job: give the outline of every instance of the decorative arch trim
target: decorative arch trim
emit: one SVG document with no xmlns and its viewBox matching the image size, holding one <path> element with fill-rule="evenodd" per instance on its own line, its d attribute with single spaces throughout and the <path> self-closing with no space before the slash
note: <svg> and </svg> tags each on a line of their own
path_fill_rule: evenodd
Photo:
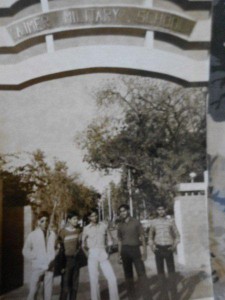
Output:
<svg viewBox="0 0 225 300">
<path fill-rule="evenodd" d="M 183 81 L 191 83 L 199 83 L 208 82 L 209 78 L 209 60 L 199 61 L 190 58 L 160 50 L 129 46 L 88 46 L 61 50 L 54 53 L 39 55 L 16 64 L 0 66 L 0 85 L 20 85 L 30 80 L 54 74 L 76 70 L 82 70 L 98 68 L 118 69 L 137 70 L 141 72 L 151 72 L 165 75 L 165 76 L 177 78 Z"/>
</svg>

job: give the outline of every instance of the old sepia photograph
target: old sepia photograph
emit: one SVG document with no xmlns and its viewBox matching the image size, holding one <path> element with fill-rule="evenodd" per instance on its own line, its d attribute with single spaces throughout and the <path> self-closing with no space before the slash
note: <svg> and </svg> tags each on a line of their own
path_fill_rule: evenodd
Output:
<svg viewBox="0 0 225 300">
<path fill-rule="evenodd" d="M 224 229 L 223 201 L 219 198 L 224 188 L 220 178 L 223 168 L 215 133 L 218 127 L 218 110 L 223 111 L 212 91 L 220 86 L 209 73 L 221 71 L 213 68 L 211 50 L 212 1 L 180 0 L 2 0 L 0 4 L 0 137 L 0 241 L 1 245 L 0 262 L 0 300 L 7 300 L 57 300 L 223 300 L 224 262 L 220 240 Z M 220 126 L 220 143 L 223 144 L 223 132 Z M 223 4 L 218 0 L 215 7 Z"/>
</svg>

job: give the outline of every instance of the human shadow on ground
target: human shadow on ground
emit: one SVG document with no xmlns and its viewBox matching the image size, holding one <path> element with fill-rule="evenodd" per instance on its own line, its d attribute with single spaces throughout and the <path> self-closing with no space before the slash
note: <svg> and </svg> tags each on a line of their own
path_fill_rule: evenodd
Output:
<svg viewBox="0 0 225 300">
<path fill-rule="evenodd" d="M 208 275 L 203 271 L 199 271 L 188 276 L 180 275 L 182 274 L 176 273 L 173 277 L 167 278 L 161 278 L 156 275 L 151 276 L 148 280 L 149 294 L 149 300 L 189 300 L 194 292 L 198 284 L 202 281 L 207 278 Z M 119 294 L 121 300 L 128 300 L 125 282 L 123 281 L 118 284 Z M 108 289 L 106 288 L 101 291 L 101 300 L 109 300 L 109 296 Z M 136 291 L 136 300 L 142 299 L 141 291 L 138 287 L 138 283 L 136 281 L 134 284 Z"/>
</svg>

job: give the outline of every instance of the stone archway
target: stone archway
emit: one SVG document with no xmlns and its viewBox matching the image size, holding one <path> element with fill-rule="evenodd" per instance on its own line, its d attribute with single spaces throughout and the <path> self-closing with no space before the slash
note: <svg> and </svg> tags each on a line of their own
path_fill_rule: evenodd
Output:
<svg viewBox="0 0 225 300">
<path fill-rule="evenodd" d="M 135 0 L 127 0 L 107 1 L 95 0 L 79 1 L 51 1 L 45 0 L 31 1 L 29 6 L 23 1 L 10 0 L 0 3 L 0 21 L 2 16 L 3 22 L 0 29 L 0 89 L 3 95 L 9 90 L 15 91 L 15 96 L 28 86 L 54 78 L 62 78 L 72 74 L 77 74 L 106 71 L 118 73 L 140 73 L 148 76 L 163 77 L 168 80 L 180 81 L 187 86 L 207 86 L 209 78 L 209 53 L 210 31 L 210 7 L 206 0 L 196 5 L 194 1 L 183 1 L 181 6 L 175 1 L 141 0 L 138 5 Z"/>
<path fill-rule="evenodd" d="M 210 38 L 210 10 L 206 8 L 206 3 L 199 4 L 197 10 L 191 1 L 186 0 L 185 5 L 178 5 L 172 1 L 160 1 L 144 0 L 138 5 L 132 0 L 127 1 L 117 0 L 112 3 L 99 0 L 86 1 L 84 6 L 83 1 L 55 1 L 41 0 L 30 6 L 22 1 L 11 1 L 12 6 L 7 8 L 4 2 L 0 8 L 5 14 L 10 13 L 10 9 L 17 7 L 15 14 L 7 17 L 0 29 L 0 86 L 17 86 L 29 81 L 51 75 L 75 70 L 80 71 L 93 68 L 126 69 L 150 72 L 180 79 L 190 84 L 207 84 L 209 75 L 209 58 L 208 54 Z"/>
</svg>

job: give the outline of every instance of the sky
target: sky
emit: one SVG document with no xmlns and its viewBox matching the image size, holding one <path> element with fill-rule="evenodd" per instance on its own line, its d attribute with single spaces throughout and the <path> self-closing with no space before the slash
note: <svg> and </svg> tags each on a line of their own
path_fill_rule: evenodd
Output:
<svg viewBox="0 0 225 300">
<path fill-rule="evenodd" d="M 96 105 L 93 95 L 93 90 L 103 85 L 106 80 L 115 78 L 116 75 L 110 74 L 88 74 L 53 80 L 36 84 L 19 91 L 0 91 L 0 109 L 1 113 L 0 122 L 0 139 L 1 137 L 0 150 L 1 153 L 18 153 L 31 152 L 40 149 L 45 153 L 47 161 L 51 164 L 54 160 L 54 156 L 58 159 L 66 162 L 69 168 L 69 173 L 78 172 L 82 181 L 88 185 L 94 187 L 101 192 L 111 180 L 118 182 L 119 176 L 118 172 L 110 176 L 106 176 L 98 172 L 91 171 L 88 165 L 83 162 L 83 153 L 76 144 L 75 139 L 77 133 L 85 129 L 99 111 Z"/>
</svg>

